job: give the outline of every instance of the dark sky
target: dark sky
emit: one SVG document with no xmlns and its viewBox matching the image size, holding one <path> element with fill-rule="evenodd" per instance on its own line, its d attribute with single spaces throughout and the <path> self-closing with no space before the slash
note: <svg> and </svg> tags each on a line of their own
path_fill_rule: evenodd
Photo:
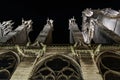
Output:
<svg viewBox="0 0 120 80">
<path fill-rule="evenodd" d="M 81 12 L 77 12 L 82 10 L 83 10 L 83 9 L 88 7 L 93 8 L 99 8 L 110 7 L 115 8 L 119 7 L 118 1 L 116 0 L 2 0 L 0 3 L 1 3 L 0 6 L 1 13 L 0 14 L 2 15 L 17 16 L 36 16 L 40 15 L 44 16 L 51 15 L 61 15 L 61 16 L 65 15 L 69 13 L 69 15 L 71 15 L 76 14 Z"/>
<path fill-rule="evenodd" d="M 21 19 L 22 17 L 26 19 L 32 19 L 34 21 L 33 28 L 34 30 L 31 36 L 33 38 L 34 36 L 34 39 L 43 27 L 46 22 L 47 17 L 54 19 L 54 31 L 53 33 L 54 43 L 68 43 L 69 39 L 68 23 L 68 19 L 72 17 L 72 16 L 76 16 L 75 17 L 80 28 L 82 18 L 81 15 L 82 10 L 86 9 L 87 8 L 92 8 L 96 9 L 101 8 L 106 8 L 119 9 L 119 5 L 117 0 L 83 0 L 1 0 L 0 5 L 0 21 L 7 20 L 8 20 L 12 19 L 16 24 L 15 26 L 20 24 L 21 23 Z"/>
</svg>

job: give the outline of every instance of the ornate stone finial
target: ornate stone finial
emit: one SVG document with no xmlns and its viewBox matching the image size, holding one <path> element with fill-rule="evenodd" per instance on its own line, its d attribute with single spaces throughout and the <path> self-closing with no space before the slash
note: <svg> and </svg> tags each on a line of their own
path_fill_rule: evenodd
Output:
<svg viewBox="0 0 120 80">
<path fill-rule="evenodd" d="M 51 24 L 53 24 L 53 20 L 51 19 L 49 20 Z"/>
<path fill-rule="evenodd" d="M 73 15 L 73 18 L 71 19 L 74 23 L 76 20 Z"/>
<path fill-rule="evenodd" d="M 28 29 L 31 28 L 33 23 L 32 20 L 28 20 Z"/>
<path fill-rule="evenodd" d="M 22 25 L 30 25 L 28 26 L 32 25 L 33 21 L 32 23 L 32 20 L 25 21 L 22 17 Z"/>
<path fill-rule="evenodd" d="M 47 20 L 47 24 L 53 26 L 53 20 L 48 18 Z"/>
<path fill-rule="evenodd" d="M 93 15 L 93 11 L 92 10 L 87 8 L 87 9 L 82 12 L 85 16 L 90 17 Z"/>
<path fill-rule="evenodd" d="M 69 19 L 69 24 L 74 24 L 76 20 L 73 15 L 73 18 Z"/>
<path fill-rule="evenodd" d="M 10 21 L 3 21 L 2 24 L 4 26 L 13 25 L 13 24 L 12 20 L 8 20 Z"/>
<path fill-rule="evenodd" d="M 75 19 L 74 15 L 72 19 L 75 20 Z"/>
</svg>

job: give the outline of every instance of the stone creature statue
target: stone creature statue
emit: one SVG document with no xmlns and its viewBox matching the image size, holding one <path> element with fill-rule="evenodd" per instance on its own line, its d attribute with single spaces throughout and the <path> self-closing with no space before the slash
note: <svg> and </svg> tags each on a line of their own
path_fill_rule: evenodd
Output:
<svg viewBox="0 0 120 80">
<path fill-rule="evenodd" d="M 83 22 L 82 27 L 82 31 L 84 39 L 84 42 L 88 44 L 90 44 L 94 34 L 93 35 L 94 31 L 94 27 L 93 22 L 94 22 L 92 18 L 93 14 L 93 11 L 90 9 L 86 9 L 86 10 L 82 12 Z"/>
</svg>

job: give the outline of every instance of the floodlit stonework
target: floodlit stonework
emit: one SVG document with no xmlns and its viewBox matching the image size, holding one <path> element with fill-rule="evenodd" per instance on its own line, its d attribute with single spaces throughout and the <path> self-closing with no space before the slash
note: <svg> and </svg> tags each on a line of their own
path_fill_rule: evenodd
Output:
<svg viewBox="0 0 120 80">
<path fill-rule="evenodd" d="M 70 19 L 69 20 L 69 28 L 70 44 L 52 44 L 52 32 L 54 29 L 54 25 L 53 27 L 54 21 L 51 19 L 47 19 L 47 22 L 43 29 L 33 43 L 30 42 L 30 39 L 28 35 L 31 30 L 32 32 L 32 20 L 30 20 L 26 21 L 22 20 L 22 25 L 18 26 L 17 28 L 13 30 L 12 27 L 13 23 L 10 19 L 10 21 L 6 21 L 0 24 L 0 80 L 119 80 L 120 78 L 120 35 L 119 16 L 119 12 L 108 8 L 107 9 L 99 10 L 86 9 L 86 10 L 82 12 L 83 19 L 82 26 L 82 32 L 79 28 L 74 17 Z"/>
</svg>

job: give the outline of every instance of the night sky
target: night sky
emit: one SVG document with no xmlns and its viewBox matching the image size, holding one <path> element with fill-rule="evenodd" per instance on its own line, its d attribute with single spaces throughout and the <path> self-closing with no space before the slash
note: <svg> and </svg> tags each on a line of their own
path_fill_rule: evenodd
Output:
<svg viewBox="0 0 120 80">
<path fill-rule="evenodd" d="M 27 20 L 30 19 L 32 19 L 34 23 L 33 26 L 33 32 L 30 33 L 30 36 L 32 40 L 33 41 L 37 36 L 42 29 L 46 22 L 46 20 L 48 17 L 54 20 L 54 26 L 53 37 L 53 41 L 55 44 L 58 43 L 69 43 L 69 36 L 68 23 L 68 19 L 69 19 L 74 16 L 75 16 L 77 22 L 79 27 L 80 28 L 82 20 L 81 13 L 84 9 L 89 8 L 97 9 L 100 8 L 110 8 L 118 10 L 120 8 L 119 3 L 117 0 L 83 0 L 49 0 L 1 0 L 0 5 L 0 20 L 1 22 L 5 20 L 10 20 L 12 19 L 15 23 L 14 27 L 21 24 L 21 18 L 23 18 Z"/>
</svg>

